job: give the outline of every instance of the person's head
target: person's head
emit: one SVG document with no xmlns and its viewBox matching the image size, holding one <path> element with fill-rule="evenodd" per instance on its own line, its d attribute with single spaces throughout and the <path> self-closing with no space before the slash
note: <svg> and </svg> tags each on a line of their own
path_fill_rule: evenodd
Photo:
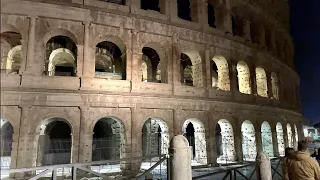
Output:
<svg viewBox="0 0 320 180">
<path fill-rule="evenodd" d="M 295 152 L 296 151 L 292 148 L 286 148 L 285 151 L 285 157 L 289 157 L 293 155 Z"/>
<path fill-rule="evenodd" d="M 299 141 L 298 144 L 298 150 L 301 151 L 306 151 L 308 148 L 308 142 L 306 141 Z"/>
<path fill-rule="evenodd" d="M 314 148 L 314 153 L 318 154 L 316 153 L 318 153 L 318 148 Z"/>
</svg>

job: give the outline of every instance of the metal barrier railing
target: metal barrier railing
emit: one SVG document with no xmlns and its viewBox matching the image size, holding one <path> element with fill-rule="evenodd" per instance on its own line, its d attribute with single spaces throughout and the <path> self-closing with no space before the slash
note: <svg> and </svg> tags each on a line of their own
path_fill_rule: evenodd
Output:
<svg viewBox="0 0 320 180">
<path fill-rule="evenodd" d="M 146 159 L 159 158 L 159 160 L 153 165 L 143 172 L 139 173 L 134 179 L 141 179 L 151 172 L 157 167 L 160 166 L 160 173 L 162 173 L 161 168 L 162 164 L 168 159 L 169 155 L 159 155 L 161 156 L 143 157 L 129 158 L 125 158 L 117 160 L 113 160 L 99 161 L 87 163 L 66 164 L 36 167 L 16 169 L 10 169 L 10 173 L 25 173 L 34 174 L 27 179 L 34 180 L 39 179 L 45 177 L 49 177 L 53 180 L 57 179 L 59 175 L 58 172 L 61 172 L 61 169 L 68 171 L 70 170 L 70 174 L 68 179 L 76 180 L 80 178 L 84 178 L 97 177 L 107 180 L 113 180 L 115 175 L 120 174 L 120 172 L 116 173 L 115 172 L 111 173 L 106 173 L 98 172 L 92 169 L 93 166 L 101 166 L 112 165 L 116 162 L 120 163 L 126 161 L 142 161 Z M 166 169 L 164 176 L 168 177 L 167 176 L 167 171 Z M 85 173 L 78 174 L 79 170 Z M 159 175 L 162 176 L 162 174 Z"/>
</svg>

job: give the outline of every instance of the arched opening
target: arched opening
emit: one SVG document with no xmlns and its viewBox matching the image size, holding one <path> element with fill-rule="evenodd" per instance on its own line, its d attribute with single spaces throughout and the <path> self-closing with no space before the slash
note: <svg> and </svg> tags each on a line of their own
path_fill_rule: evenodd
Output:
<svg viewBox="0 0 320 180">
<path fill-rule="evenodd" d="M 241 126 L 242 138 L 242 142 L 243 160 L 246 161 L 255 161 L 257 153 L 256 143 L 255 130 L 253 125 L 249 120 L 245 120 L 242 124 Z"/>
<path fill-rule="evenodd" d="M 215 13 L 214 5 L 210 3 L 207 4 L 208 18 L 208 23 L 210 27 L 216 28 L 216 25 L 215 22 L 216 24 L 215 20 L 216 22 Z"/>
<path fill-rule="evenodd" d="M 182 53 L 181 54 L 180 61 L 181 77 L 181 83 L 184 85 L 191 86 L 195 85 L 193 83 L 193 67 L 191 59 L 186 54 Z"/>
<path fill-rule="evenodd" d="M 232 27 L 233 35 L 236 36 L 241 36 L 239 37 L 243 36 L 244 32 L 243 27 L 243 19 L 241 17 L 234 15 L 232 15 L 231 18 L 232 23 Z"/>
<path fill-rule="evenodd" d="M 252 91 L 251 90 L 250 72 L 248 65 L 243 61 L 239 61 L 237 65 L 237 70 L 238 84 L 239 92 L 243 93 L 244 94 L 251 94 Z"/>
<path fill-rule="evenodd" d="M 279 155 L 282 156 L 286 155 L 285 154 L 285 150 L 284 135 L 282 126 L 280 122 L 279 121 L 276 125 L 277 140 L 278 146 Z"/>
<path fill-rule="evenodd" d="M 270 157 L 274 157 L 273 144 L 272 138 L 272 134 L 271 127 L 269 123 L 265 121 L 265 122 L 262 123 L 261 128 L 262 147 L 262 150 Z"/>
<path fill-rule="evenodd" d="M 257 91 L 258 95 L 264 97 L 268 97 L 267 80 L 266 74 L 263 68 L 259 67 L 257 67 L 256 70 L 256 81 Z"/>
<path fill-rule="evenodd" d="M 51 76 L 76 76 L 77 68 L 76 69 L 77 63 L 77 47 L 75 43 L 69 37 L 63 36 L 55 36 L 50 39 L 46 44 L 46 54 L 45 67 L 46 75 Z"/>
<path fill-rule="evenodd" d="M 65 119 L 59 118 L 51 118 L 43 122 L 40 126 L 40 133 L 38 141 L 37 156 L 37 166 L 41 166 L 59 164 L 67 164 L 71 163 L 71 158 L 72 138 L 71 134 L 72 132 L 71 127 Z"/>
<path fill-rule="evenodd" d="M 160 7 L 159 0 L 141 0 L 141 9 L 146 10 L 151 10 L 160 12 Z"/>
<path fill-rule="evenodd" d="M 181 20 L 182 19 L 186 20 L 191 21 L 191 12 L 190 1 L 188 0 L 177 0 L 177 6 L 178 16 Z"/>
<path fill-rule="evenodd" d="M 142 69 L 141 67 L 142 75 L 142 81 L 145 82 L 156 82 L 161 83 L 161 77 L 162 77 L 161 73 L 162 73 L 160 65 L 160 58 L 157 52 L 157 51 L 152 48 L 148 47 L 144 47 L 142 50 L 143 55 L 142 56 Z"/>
<path fill-rule="evenodd" d="M 0 131 L 1 139 L 0 150 L 1 154 L 0 158 L 1 158 L 0 166 L 1 170 L 5 170 L 10 169 L 11 161 L 12 144 L 13 140 L 13 136 L 14 130 L 13 132 L 13 127 L 10 122 L 5 120 L 1 118 L 0 120 L 1 122 L 1 126 Z"/>
<path fill-rule="evenodd" d="M 287 131 L 288 143 L 288 147 L 292 147 L 293 149 L 294 145 L 293 140 L 293 135 L 291 125 L 288 123 L 286 127 L 287 127 Z"/>
<path fill-rule="evenodd" d="M 21 34 L 14 32 L 5 32 L 0 34 L 1 44 L 0 54 L 1 56 L 1 71 L 5 71 L 6 73 L 13 74 L 19 74 L 20 66 L 21 66 L 22 58 L 21 54 L 22 52 L 21 41 L 22 39 Z"/>
<path fill-rule="evenodd" d="M 116 44 L 112 42 L 108 41 L 104 41 L 97 44 L 95 54 L 95 78 L 109 79 L 120 80 L 125 80 L 126 78 L 126 64 L 125 47 L 122 47 L 125 49 L 122 49 Z"/>
<path fill-rule="evenodd" d="M 233 128 L 231 124 L 228 120 L 222 119 L 220 120 L 219 120 L 216 126 L 216 137 L 217 157 L 217 163 L 225 163 L 234 162 L 236 157 L 235 154 L 234 141 Z"/>
<path fill-rule="evenodd" d="M 212 59 L 211 64 L 212 62 L 212 87 L 217 87 L 219 90 L 230 91 L 230 86 L 229 71 L 228 64 L 225 58 L 221 56 L 216 56 Z"/>
<path fill-rule="evenodd" d="M 206 147 L 205 130 L 204 126 L 200 120 L 196 119 L 189 119 L 184 122 L 183 128 L 184 136 L 188 139 L 189 145 L 191 149 L 192 164 L 194 165 L 199 164 L 207 164 L 207 152 Z"/>
<path fill-rule="evenodd" d="M 93 132 L 94 132 L 93 136 L 92 147 L 92 161 L 98 161 L 116 159 L 120 159 L 122 156 L 123 146 L 124 142 L 123 125 L 120 120 L 117 119 L 112 117 L 104 117 L 97 121 L 97 123 L 95 124 Z"/>
<path fill-rule="evenodd" d="M 299 139 L 298 138 L 298 133 L 297 126 L 294 124 L 295 138 L 295 148 L 297 148 Z"/>
<path fill-rule="evenodd" d="M 150 118 L 144 123 L 142 131 L 142 143 L 143 157 L 157 156 L 168 153 L 169 143 L 169 135 L 168 128 L 166 124 L 163 120 L 155 118 Z"/>
<path fill-rule="evenodd" d="M 273 98 L 279 100 L 279 90 L 278 79 L 276 73 L 272 72 L 271 74 L 271 78 L 272 92 Z"/>
</svg>

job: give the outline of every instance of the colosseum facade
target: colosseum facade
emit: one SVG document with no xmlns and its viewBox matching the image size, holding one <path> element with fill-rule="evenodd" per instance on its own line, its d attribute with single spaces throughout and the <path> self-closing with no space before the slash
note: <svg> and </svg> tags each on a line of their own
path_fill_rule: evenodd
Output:
<svg viewBox="0 0 320 180">
<path fill-rule="evenodd" d="M 184 134 L 190 142 L 193 165 L 199 165 L 249 161 L 254 160 L 257 152 L 263 150 L 273 157 L 284 155 L 284 147 L 296 147 L 297 142 L 302 136 L 302 129 L 299 99 L 299 78 L 293 67 L 293 43 L 289 31 L 289 6 L 286 0 L 113 0 L 1 0 L 1 137 L 2 143 L 1 164 L 2 168 L 20 168 L 68 163 L 78 163 L 113 159 L 160 155 L 168 153 L 169 141 L 174 135 Z M 142 164 L 142 160 L 128 160 L 120 166 L 122 170 L 137 171 Z"/>
</svg>

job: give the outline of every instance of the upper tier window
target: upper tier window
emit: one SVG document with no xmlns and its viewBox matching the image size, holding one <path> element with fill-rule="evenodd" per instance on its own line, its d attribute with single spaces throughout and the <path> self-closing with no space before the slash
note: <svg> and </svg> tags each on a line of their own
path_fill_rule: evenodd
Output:
<svg viewBox="0 0 320 180">
<path fill-rule="evenodd" d="M 113 3 L 123 5 L 125 5 L 125 0 L 101 0 L 101 1 Z"/>
</svg>

